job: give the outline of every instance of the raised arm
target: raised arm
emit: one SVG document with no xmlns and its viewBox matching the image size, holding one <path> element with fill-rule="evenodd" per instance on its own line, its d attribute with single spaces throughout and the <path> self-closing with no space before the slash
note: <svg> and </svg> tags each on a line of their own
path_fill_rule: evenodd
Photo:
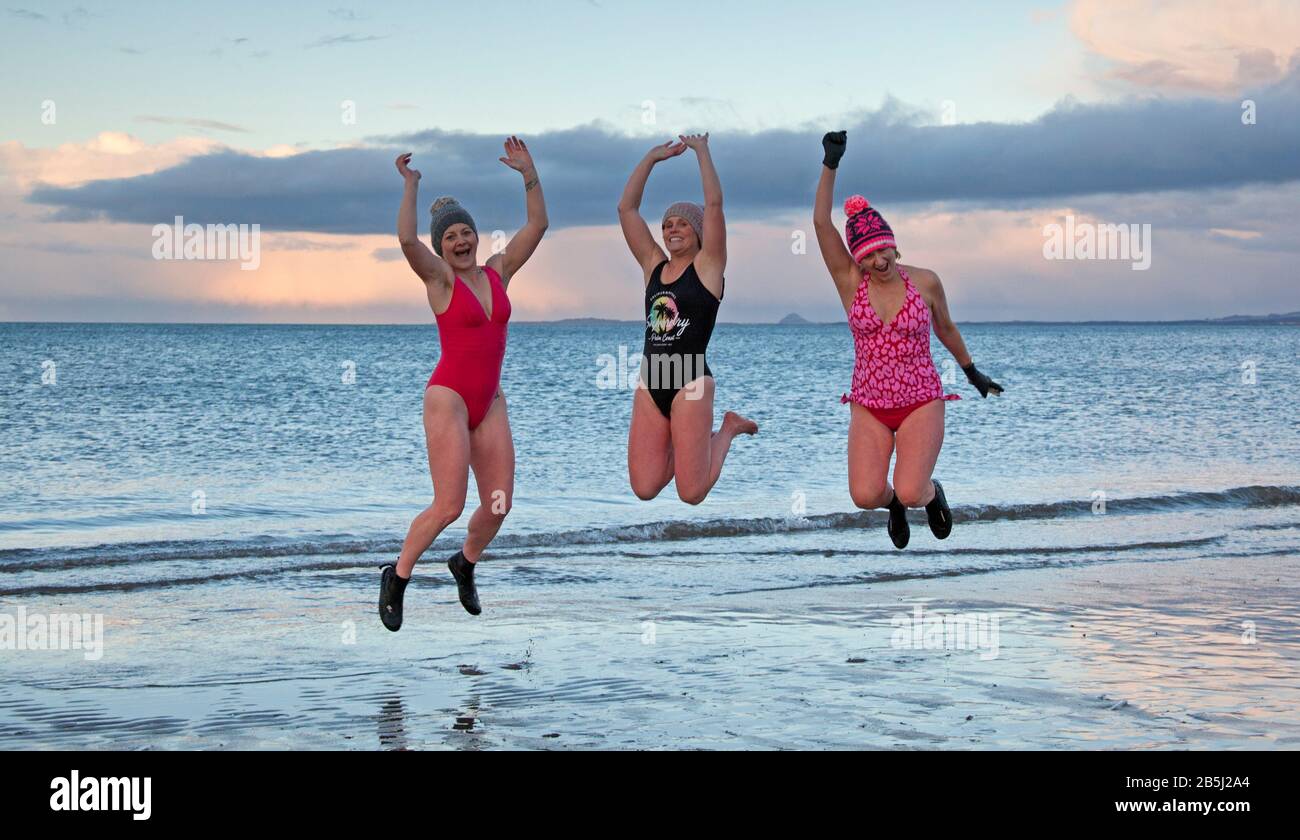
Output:
<svg viewBox="0 0 1300 840">
<path fill-rule="evenodd" d="M 823 260 L 847 308 L 856 292 L 861 275 L 840 233 L 834 226 L 831 216 L 836 170 L 846 147 L 846 132 L 828 132 L 823 138 L 824 160 L 815 198 L 813 218 L 815 231 Z"/>
<path fill-rule="evenodd" d="M 418 194 L 418 185 L 421 175 L 419 171 L 408 167 L 412 153 L 403 153 L 396 158 L 396 167 L 406 183 L 398 214 L 397 231 L 400 245 L 409 265 L 424 282 L 436 281 L 450 286 L 453 276 L 447 263 L 419 239 L 416 226 L 416 209 Z"/>
<path fill-rule="evenodd" d="M 684 153 L 686 144 L 669 141 L 650 150 L 636 166 L 630 176 L 619 202 L 618 211 L 621 228 L 631 253 L 643 269 L 644 278 L 647 283 L 654 268 L 667 257 L 654 239 L 644 219 L 639 212 L 645 186 L 651 171 L 657 162 Z"/>
<path fill-rule="evenodd" d="M 538 174 L 530 153 L 523 141 L 512 135 L 504 144 L 506 154 L 498 160 L 521 174 L 523 178 L 526 202 L 526 222 L 514 235 L 501 253 L 492 256 L 487 262 L 500 274 L 504 285 L 525 264 L 540 242 L 549 224 L 543 195 Z"/>
<path fill-rule="evenodd" d="M 709 134 L 699 135 L 683 135 L 678 138 L 683 144 L 695 151 L 699 164 L 704 203 L 703 240 L 696 260 L 697 272 L 705 286 L 716 296 L 722 297 L 722 279 L 727 260 L 725 219 L 723 209 L 723 195 L 719 177 L 714 164 L 708 144 Z"/>
</svg>

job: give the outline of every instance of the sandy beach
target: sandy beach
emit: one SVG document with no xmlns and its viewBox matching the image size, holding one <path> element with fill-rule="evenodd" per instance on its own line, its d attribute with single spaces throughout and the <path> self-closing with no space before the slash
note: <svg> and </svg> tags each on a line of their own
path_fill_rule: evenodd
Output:
<svg viewBox="0 0 1300 840">
<path fill-rule="evenodd" d="M 76 651 L 44 653 L 41 669 L 7 681 L 0 691 L 0 744 L 33 748 L 210 749 L 589 749 L 594 748 L 693 749 L 872 748 L 1053 749 L 1295 748 L 1300 742 L 1300 621 L 1295 613 L 1300 581 L 1292 558 L 1280 555 L 1159 562 L 1115 562 L 857 585 L 811 586 L 727 595 L 690 585 L 709 560 L 677 571 L 677 585 L 615 599 L 584 597 L 605 561 L 597 553 L 556 570 L 517 559 L 481 570 L 487 613 L 477 621 L 464 615 L 441 576 L 418 579 L 408 598 L 408 625 L 392 636 L 373 619 L 368 571 L 333 572 L 357 583 L 354 603 L 338 603 L 302 579 L 288 592 L 252 583 L 252 603 L 192 611 L 189 587 L 114 597 L 102 661 L 88 662 Z M 940 617 L 974 620 L 965 650 L 932 631 L 912 633 L 918 607 L 925 623 Z M 96 595 L 62 597 L 59 610 L 98 610 Z M 569 577 L 566 588 L 529 586 L 529 578 Z"/>
</svg>

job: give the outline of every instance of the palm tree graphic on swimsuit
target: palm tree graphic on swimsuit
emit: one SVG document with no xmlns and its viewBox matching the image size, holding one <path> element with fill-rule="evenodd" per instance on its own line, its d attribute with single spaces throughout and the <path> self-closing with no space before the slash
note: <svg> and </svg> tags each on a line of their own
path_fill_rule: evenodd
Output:
<svg viewBox="0 0 1300 840">
<path fill-rule="evenodd" d="M 680 337 L 691 323 L 689 319 L 681 318 L 675 302 L 669 295 L 661 295 L 652 302 L 648 320 L 648 325 L 657 342 L 670 341 Z"/>
<path fill-rule="evenodd" d="M 656 332 L 664 332 L 668 329 L 675 314 L 665 303 L 662 299 L 654 302 L 652 309 L 652 329 Z"/>
</svg>

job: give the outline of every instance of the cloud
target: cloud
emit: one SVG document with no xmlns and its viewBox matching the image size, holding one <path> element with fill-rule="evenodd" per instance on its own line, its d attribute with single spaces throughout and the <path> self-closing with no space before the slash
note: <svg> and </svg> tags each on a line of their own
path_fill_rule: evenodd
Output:
<svg viewBox="0 0 1300 840">
<path fill-rule="evenodd" d="M 65 11 L 60 14 L 60 19 L 64 25 L 70 28 L 79 28 L 82 23 L 94 16 L 84 7 L 79 6 Z M 10 8 L 6 11 L 12 17 L 35 22 L 47 22 L 51 20 L 49 16 L 43 13 L 23 8 Z"/>
<path fill-rule="evenodd" d="M 849 150 L 838 175 L 840 197 L 859 191 L 881 205 L 963 201 L 986 207 L 1049 203 L 1076 196 L 1205 189 L 1300 180 L 1300 75 L 1300 70 L 1257 94 L 1258 123 L 1244 126 L 1240 100 L 1160 97 L 1099 104 L 1063 103 L 1032 122 L 931 125 L 896 101 L 861 115 L 849 125 Z M 263 229 L 365 234 L 389 232 L 401 187 L 392 163 L 398 150 L 412 149 L 425 177 L 421 214 L 436 194 L 454 194 L 468 203 L 483 228 L 509 230 L 523 222 L 523 204 L 518 175 L 499 164 L 502 137 L 434 129 L 403 135 L 369 138 L 370 146 L 308 152 L 277 160 L 221 148 L 149 174 L 100 180 L 78 186 L 39 185 L 28 200 L 51 208 L 57 220 L 101 219 L 152 224 L 181 214 L 192 221 L 260 223 Z M 609 224 L 627 175 L 654 140 L 630 137 L 593 124 L 526 137 L 539 165 L 553 227 Z M 726 191 L 729 218 L 753 220 L 791 211 L 807 214 L 819 171 L 821 133 L 827 126 L 714 135 L 710 142 Z M 647 217 L 674 200 L 699 196 L 698 170 L 688 155 L 658 166 L 646 193 Z"/>
<path fill-rule="evenodd" d="M 72 240 L 54 240 L 45 242 L 25 240 L 11 240 L 9 241 L 0 241 L 0 248 L 39 251 L 64 255 L 71 254 L 82 254 L 99 253 L 99 249 Z"/>
<path fill-rule="evenodd" d="M 250 133 L 250 130 L 241 126 L 214 120 L 194 118 L 182 118 L 146 115 L 135 116 L 136 121 L 162 124 L 187 126 L 196 128 L 245 133 Z"/>
<path fill-rule="evenodd" d="M 348 239 L 338 239 L 322 240 L 288 234 L 266 234 L 261 237 L 262 248 L 276 251 L 339 251 L 352 250 L 356 248 L 356 244 Z"/>
<path fill-rule="evenodd" d="M 1222 228 L 1211 228 L 1209 232 L 1215 235 L 1237 240 L 1251 241 L 1259 238 L 1263 235 L 1258 231 L 1250 230 L 1242 230 Z"/>
<path fill-rule="evenodd" d="M 351 33 L 342 35 L 323 37 L 304 46 L 309 49 L 330 46 L 334 46 L 346 44 L 351 44 L 382 40 L 389 36 L 362 35 Z"/>
<path fill-rule="evenodd" d="M 1086 47 L 1108 63 L 1108 75 L 1141 87 L 1189 91 L 1227 93 L 1276 82 L 1286 73 L 1300 42 L 1300 4 L 1276 0 L 1236 0 L 1228 5 L 1219 0 L 1075 0 L 1070 16 L 1070 28 Z"/>
<path fill-rule="evenodd" d="M 127 179 L 171 168 L 190 158 L 203 155 L 223 147 L 216 141 L 205 138 L 180 137 L 164 143 L 150 144 L 123 132 L 104 131 L 84 143 L 67 143 L 51 148 L 27 148 L 17 141 L 0 143 L 0 182 L 10 189 L 25 192 L 36 185 L 67 186 L 107 179 Z"/>
<path fill-rule="evenodd" d="M 1300 239 L 1291 220 L 1300 201 L 1300 183 L 1190 192 L 1101 195 L 1022 208 L 980 208 L 961 201 L 886 208 L 907 263 L 934 268 L 942 277 L 958 321 L 1026 319 L 1129 319 L 1219 316 L 1232 313 L 1300 310 L 1294 267 Z M 149 225 L 40 222 L 30 205 L 20 205 L 0 244 L 7 270 L 0 273 L 0 314 L 11 319 L 379 323 L 432 323 L 423 289 L 402 260 L 392 230 L 374 236 L 262 233 L 260 269 L 245 273 L 236 262 L 158 262 L 151 258 L 152 235 Z M 510 287 L 515 321 L 591 316 L 637 321 L 644 305 L 641 278 L 615 224 L 554 229 Z M 791 247 L 798 230 L 812 237 L 805 211 L 796 211 L 760 222 L 729 220 L 729 261 L 722 321 L 773 321 L 792 310 L 816 321 L 841 322 L 845 316 L 812 240 L 802 254 Z M 1068 215 L 1093 223 L 1153 225 L 1153 265 L 1148 272 L 1135 272 L 1123 261 L 1045 261 L 1043 227 Z M 488 257 L 492 240 L 484 236 L 480 259 Z M 627 333 L 630 347 L 637 342 L 635 327 Z"/>
<path fill-rule="evenodd" d="M 949 205 L 892 214 L 908 263 L 935 268 L 944 279 L 955 316 L 961 320 L 1072 319 L 1131 319 L 1217 316 L 1241 311 L 1300 310 L 1300 293 L 1289 270 L 1298 241 L 1283 223 L 1265 217 L 1296 202 L 1300 189 L 1295 186 L 1266 191 L 1241 190 L 1195 196 L 1177 193 L 1156 197 L 1116 196 L 1029 210 L 972 209 Z M 265 272 L 242 273 L 230 265 L 211 283 L 190 291 L 207 305 L 243 303 L 263 315 L 295 306 L 310 308 L 295 317 L 348 321 L 348 307 L 405 307 L 401 321 L 427 322 L 431 317 L 418 282 L 400 259 L 367 265 L 358 257 L 391 248 L 392 234 L 383 238 L 359 237 L 357 253 L 322 258 L 264 250 Z M 592 316 L 635 321 L 644 313 L 641 277 L 615 226 L 569 228 L 550 235 L 510 286 L 516 321 Z M 791 232 L 798 220 L 731 223 L 727 298 L 721 317 L 723 321 L 770 322 L 792 311 L 823 322 L 843 321 L 841 305 L 814 245 L 802 254 L 791 252 Z M 1126 262 L 1046 261 L 1042 256 L 1044 224 L 1060 221 L 1066 214 L 1097 223 L 1154 221 L 1153 266 L 1148 272 L 1134 272 Z M 1226 209 L 1207 212 L 1206 223 L 1247 225 L 1264 233 L 1251 243 L 1223 240 L 1198 227 L 1178 227 L 1171 220 L 1206 199 Z M 1214 265 L 1233 265 L 1233 282 L 1227 285 L 1204 269 Z M 1244 214 L 1226 208 L 1254 203 L 1255 209 Z M 170 282 L 171 296 L 189 284 Z M 1271 240 L 1272 251 L 1254 247 Z M 184 266 L 168 269 L 185 277 Z"/>
<path fill-rule="evenodd" d="M 66 11 L 62 15 L 62 20 L 65 25 L 71 28 L 80 28 L 80 25 L 88 19 L 95 16 L 83 7 L 79 6 Z"/>
</svg>

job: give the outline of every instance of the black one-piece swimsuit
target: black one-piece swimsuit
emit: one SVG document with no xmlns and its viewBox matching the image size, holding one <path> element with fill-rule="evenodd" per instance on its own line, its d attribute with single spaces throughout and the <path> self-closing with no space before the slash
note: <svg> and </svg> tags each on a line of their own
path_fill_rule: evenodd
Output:
<svg viewBox="0 0 1300 840">
<path fill-rule="evenodd" d="M 712 375 L 706 359 L 706 351 L 714 327 L 721 298 L 715 297 L 702 283 L 692 262 L 678 279 L 669 285 L 661 281 L 663 269 L 669 263 L 666 259 L 654 269 L 645 293 L 646 330 L 640 378 L 664 417 L 670 417 L 672 402 L 678 391 L 699 377 Z"/>
</svg>

